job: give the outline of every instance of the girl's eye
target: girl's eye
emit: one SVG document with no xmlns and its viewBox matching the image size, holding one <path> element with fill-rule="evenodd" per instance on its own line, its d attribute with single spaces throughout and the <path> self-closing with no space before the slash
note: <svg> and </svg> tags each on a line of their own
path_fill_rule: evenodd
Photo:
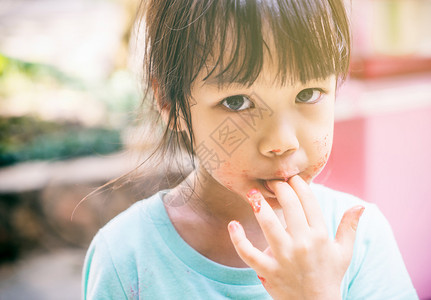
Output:
<svg viewBox="0 0 431 300">
<path fill-rule="evenodd" d="M 223 105 L 230 110 L 235 111 L 240 111 L 248 108 L 253 107 L 253 103 L 245 96 L 241 95 L 234 95 L 236 96 L 231 96 L 224 99 L 221 103 Z"/>
<path fill-rule="evenodd" d="M 296 97 L 297 102 L 304 103 L 309 103 L 311 104 L 316 103 L 321 99 L 324 94 L 324 91 L 320 89 L 316 88 L 307 88 L 309 89 L 305 89 L 298 93 L 298 95 Z"/>
</svg>

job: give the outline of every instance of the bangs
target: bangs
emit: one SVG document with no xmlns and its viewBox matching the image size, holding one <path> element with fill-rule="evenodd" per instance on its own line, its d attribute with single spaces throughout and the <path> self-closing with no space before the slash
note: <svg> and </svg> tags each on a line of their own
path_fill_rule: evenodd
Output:
<svg viewBox="0 0 431 300">
<path fill-rule="evenodd" d="M 150 82 L 157 81 L 164 98 L 172 101 L 189 98 L 192 84 L 200 73 L 204 74 L 204 80 L 211 79 L 222 85 L 233 83 L 251 85 L 258 77 L 264 65 L 264 59 L 268 59 L 272 66 L 276 67 L 276 79 L 281 85 L 299 81 L 303 83 L 315 79 L 322 79 L 334 74 L 340 79 L 345 79 L 348 70 L 350 51 L 350 39 L 349 26 L 344 6 L 343 0 L 217 0 L 165 1 L 149 0 L 149 11 L 146 20 L 148 26 L 147 37 L 147 69 Z"/>
<path fill-rule="evenodd" d="M 297 81 L 303 83 L 315 79 L 323 79 L 334 74 L 342 79 L 346 77 L 349 63 L 350 37 L 347 18 L 342 5 L 337 6 L 328 1 L 215 1 L 196 22 L 196 43 L 189 45 L 194 56 L 194 68 L 190 78 L 193 83 L 197 76 L 204 68 L 206 75 L 203 80 L 210 78 L 216 81 L 221 86 L 231 83 L 250 85 L 255 81 L 261 72 L 264 64 L 264 60 L 268 59 L 277 72 L 275 80 L 280 84 L 291 84 Z"/>
<path fill-rule="evenodd" d="M 194 136 L 192 128 L 190 106 L 194 105 L 191 93 L 193 83 L 203 75 L 203 81 L 214 81 L 221 86 L 232 84 L 252 85 L 268 65 L 274 73 L 275 81 L 282 85 L 300 82 L 304 84 L 311 80 L 324 79 L 334 74 L 340 80 L 344 80 L 348 70 L 350 51 L 350 31 L 343 0 L 155 0 L 142 0 L 141 12 L 145 18 L 145 37 L 144 74 L 147 84 L 146 92 L 152 91 L 153 104 L 169 112 L 162 147 L 175 142 L 180 149 L 183 144 L 190 155 L 194 167 Z M 186 128 L 182 128 L 180 119 L 184 120 Z"/>
</svg>

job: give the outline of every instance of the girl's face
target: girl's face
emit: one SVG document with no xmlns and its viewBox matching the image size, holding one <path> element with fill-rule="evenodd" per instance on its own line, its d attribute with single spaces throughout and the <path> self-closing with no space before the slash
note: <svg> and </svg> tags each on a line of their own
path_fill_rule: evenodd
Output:
<svg viewBox="0 0 431 300">
<path fill-rule="evenodd" d="M 335 75 L 322 80 L 311 81 L 306 84 L 284 85 L 277 84 L 271 68 L 265 68 L 251 87 L 228 83 L 220 88 L 215 80 L 202 81 L 203 76 L 197 78 L 192 88 L 191 113 L 195 143 L 195 151 L 200 163 L 200 173 L 209 175 L 219 184 L 243 197 L 251 188 L 259 188 L 267 199 L 272 197 L 273 203 L 269 200 L 270 204 L 277 205 L 273 195 L 265 186 L 265 181 L 277 179 L 285 180 L 298 173 L 305 181 L 310 182 L 321 170 L 327 162 L 332 147 L 336 80 Z"/>
</svg>

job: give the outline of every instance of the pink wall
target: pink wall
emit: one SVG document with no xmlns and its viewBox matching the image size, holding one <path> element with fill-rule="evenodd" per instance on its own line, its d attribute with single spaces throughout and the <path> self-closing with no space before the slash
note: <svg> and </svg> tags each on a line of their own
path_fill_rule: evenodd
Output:
<svg viewBox="0 0 431 300">
<path fill-rule="evenodd" d="M 431 107 L 419 109 L 336 122 L 333 150 L 328 165 L 315 181 L 337 189 L 349 192 L 366 200 L 377 204 L 391 224 L 409 273 L 421 299 L 431 299 L 431 216 L 431 186 L 430 182 L 431 158 Z"/>
</svg>

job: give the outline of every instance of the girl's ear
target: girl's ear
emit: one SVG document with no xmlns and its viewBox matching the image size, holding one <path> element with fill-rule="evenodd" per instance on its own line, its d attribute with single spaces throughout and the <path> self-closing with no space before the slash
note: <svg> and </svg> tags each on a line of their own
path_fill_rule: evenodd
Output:
<svg viewBox="0 0 431 300">
<path fill-rule="evenodd" d="M 163 100 L 159 93 L 159 86 L 158 82 L 154 79 L 153 79 L 151 84 L 154 95 L 154 99 L 156 100 L 157 109 L 159 112 L 161 116 L 164 123 L 166 124 L 168 123 L 170 108 L 170 104 Z"/>
<path fill-rule="evenodd" d="M 154 79 L 152 81 L 152 88 L 154 95 L 155 101 L 156 99 L 157 108 L 165 125 L 167 125 L 169 121 L 169 117 L 171 109 L 171 104 L 168 102 L 160 95 L 158 82 Z M 170 123 L 169 128 L 173 131 L 182 131 L 186 129 L 184 120 L 181 115 L 178 119 L 179 123 L 179 125 L 178 123 L 179 128 L 174 128 L 175 124 Z"/>
</svg>

